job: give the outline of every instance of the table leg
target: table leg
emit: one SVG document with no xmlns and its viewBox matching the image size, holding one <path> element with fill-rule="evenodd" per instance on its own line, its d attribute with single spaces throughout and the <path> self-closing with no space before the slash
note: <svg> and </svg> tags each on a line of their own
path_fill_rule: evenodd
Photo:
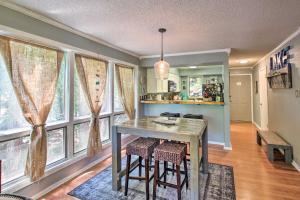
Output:
<svg viewBox="0 0 300 200">
<path fill-rule="evenodd" d="M 199 139 L 197 138 L 193 138 L 190 143 L 190 157 L 191 179 L 191 200 L 199 200 L 200 198 L 200 181 L 199 156 Z"/>
<path fill-rule="evenodd" d="M 115 126 L 113 126 L 112 129 L 112 188 L 115 192 L 116 191 L 121 189 L 121 179 L 119 175 L 121 170 L 121 134 L 117 133 L 117 130 Z"/>
<path fill-rule="evenodd" d="M 204 132 L 202 136 L 202 164 L 203 172 L 204 174 L 208 174 L 208 134 L 207 127 L 206 127 Z"/>
</svg>

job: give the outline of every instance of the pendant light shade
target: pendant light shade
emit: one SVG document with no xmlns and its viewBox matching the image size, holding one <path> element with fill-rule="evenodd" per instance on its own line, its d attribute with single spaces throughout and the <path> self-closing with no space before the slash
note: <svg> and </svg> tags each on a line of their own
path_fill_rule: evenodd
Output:
<svg viewBox="0 0 300 200">
<path fill-rule="evenodd" d="M 163 33 L 166 32 L 166 29 L 162 28 L 160 28 L 159 31 L 161 34 L 161 56 L 159 61 L 158 61 L 154 64 L 154 68 L 156 79 L 162 80 L 167 79 L 168 79 L 169 73 L 170 64 L 165 61 L 164 62 L 163 53 Z"/>
<path fill-rule="evenodd" d="M 169 73 L 170 64 L 163 60 L 159 60 L 161 61 L 157 61 L 154 65 L 156 79 L 162 80 L 167 79 L 168 79 Z"/>
</svg>

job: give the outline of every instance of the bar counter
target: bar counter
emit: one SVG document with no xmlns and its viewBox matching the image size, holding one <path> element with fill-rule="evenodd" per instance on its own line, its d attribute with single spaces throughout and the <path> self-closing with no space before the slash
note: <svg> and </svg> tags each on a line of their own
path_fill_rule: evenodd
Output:
<svg viewBox="0 0 300 200">
<path fill-rule="evenodd" d="M 183 104 L 200 105 L 224 105 L 224 102 L 218 102 L 212 101 L 210 102 L 206 101 L 202 101 L 186 100 L 141 100 L 140 103 L 145 104 Z"/>
</svg>

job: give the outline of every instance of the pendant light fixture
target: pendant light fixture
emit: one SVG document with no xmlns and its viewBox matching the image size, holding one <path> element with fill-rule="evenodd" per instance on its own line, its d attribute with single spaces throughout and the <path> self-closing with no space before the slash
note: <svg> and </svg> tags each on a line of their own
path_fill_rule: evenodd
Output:
<svg viewBox="0 0 300 200">
<path fill-rule="evenodd" d="M 156 79 L 162 80 L 167 79 L 168 79 L 169 73 L 170 64 L 165 61 L 164 62 L 163 53 L 163 33 L 167 31 L 166 30 L 165 28 L 161 28 L 158 30 L 161 34 L 161 55 L 160 60 L 155 63 L 154 66 L 155 73 Z"/>
</svg>

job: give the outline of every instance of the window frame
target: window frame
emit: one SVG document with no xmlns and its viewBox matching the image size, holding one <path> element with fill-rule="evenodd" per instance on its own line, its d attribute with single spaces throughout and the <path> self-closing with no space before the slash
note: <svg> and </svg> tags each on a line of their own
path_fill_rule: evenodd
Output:
<svg viewBox="0 0 300 200">
<path fill-rule="evenodd" d="M 64 128 L 52 129 L 51 131 L 58 130 L 62 129 L 63 131 L 63 136 L 64 152 L 64 158 L 62 158 L 53 162 L 46 164 L 46 170 L 47 168 L 51 168 L 51 167 L 63 162 L 67 159 L 67 150 L 68 152 L 67 143 L 67 138 L 68 140 L 67 134 L 66 127 L 62 127 Z M 50 132 L 50 131 L 47 131 L 47 135 Z"/>
<path fill-rule="evenodd" d="M 78 161 L 87 157 L 86 150 L 74 153 L 74 125 L 90 121 L 90 116 L 74 117 L 74 85 L 75 51 L 65 51 L 65 76 L 64 104 L 65 108 L 64 112 L 65 116 L 64 120 L 48 123 L 45 128 L 46 128 L 47 132 L 58 129 L 64 129 L 65 158 L 49 164 L 46 166 L 45 177 L 50 175 Z M 112 127 L 114 124 L 114 116 L 122 114 L 125 114 L 125 111 L 114 111 L 114 93 L 115 65 L 117 63 L 124 64 L 133 68 L 134 70 L 134 79 L 135 87 L 134 85 L 135 113 L 137 117 L 138 103 L 138 66 L 129 63 L 123 62 L 113 59 L 108 59 L 108 88 L 109 90 L 107 98 L 110 103 L 109 106 L 109 113 L 104 113 L 99 115 L 99 119 L 104 118 L 109 118 L 109 140 L 102 141 L 103 149 L 111 145 L 112 131 Z M 0 131 L 0 143 L 16 139 L 27 136 L 30 136 L 30 126 L 25 128 L 9 129 L 10 130 Z M 13 192 L 31 184 L 32 182 L 26 176 L 21 176 L 2 185 L 3 191 Z M 89 52 L 88 54 L 95 57 L 95 53 Z M 126 138 L 127 136 L 121 138 Z"/>
</svg>

